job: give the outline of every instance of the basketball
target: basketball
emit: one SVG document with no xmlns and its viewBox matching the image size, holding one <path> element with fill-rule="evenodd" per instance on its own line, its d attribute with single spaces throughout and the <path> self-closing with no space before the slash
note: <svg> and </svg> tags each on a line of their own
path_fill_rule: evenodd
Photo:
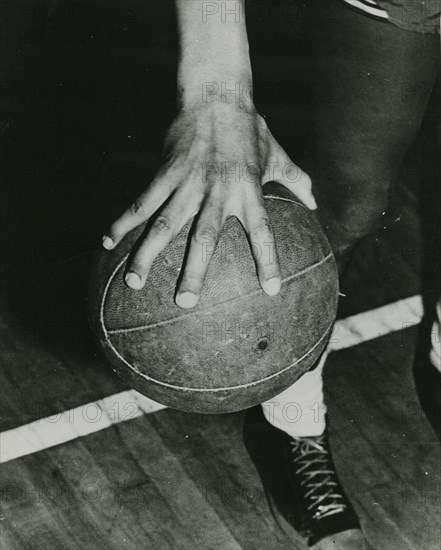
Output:
<svg viewBox="0 0 441 550">
<path fill-rule="evenodd" d="M 204 286 L 198 303 L 193 309 L 184 310 L 175 305 L 174 298 L 193 220 L 189 222 L 156 259 L 142 290 L 131 290 L 123 281 L 131 251 L 146 230 L 145 225 L 134 230 L 112 251 L 100 252 L 91 274 L 89 303 L 92 327 L 98 342 L 116 373 L 131 387 L 155 401 L 179 410 L 208 414 L 233 412 L 251 407 L 275 396 L 287 388 L 312 367 L 326 345 L 333 327 L 338 299 L 338 279 L 335 259 L 315 213 L 306 208 L 297 198 L 279 184 L 271 183 L 264 186 L 265 204 L 275 236 L 282 277 L 281 289 L 278 295 L 270 297 L 260 289 L 249 241 L 239 221 L 233 216 L 226 221 L 216 247 L 207 251 L 206 261 L 211 257 Z M 256 250 L 258 254 L 276 254 L 269 244 L 266 250 Z"/>
</svg>

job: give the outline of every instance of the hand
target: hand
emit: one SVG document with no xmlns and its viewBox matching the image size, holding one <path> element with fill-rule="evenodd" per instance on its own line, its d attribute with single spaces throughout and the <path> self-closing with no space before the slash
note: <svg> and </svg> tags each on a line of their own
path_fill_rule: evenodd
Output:
<svg viewBox="0 0 441 550">
<path fill-rule="evenodd" d="M 198 213 L 183 274 L 176 297 L 176 305 L 185 308 L 193 307 L 198 299 L 209 263 L 204 257 L 203 251 L 210 250 L 217 241 L 225 220 L 230 216 L 236 216 L 246 232 L 252 247 L 261 288 L 269 295 L 276 295 L 280 288 L 280 270 L 277 257 L 265 258 L 254 252 L 274 244 L 274 238 L 262 195 L 262 185 L 268 181 L 276 181 L 288 188 L 312 210 L 317 207 L 311 191 L 311 181 L 308 175 L 295 165 L 272 136 L 264 120 L 253 107 L 244 108 L 232 103 L 210 103 L 193 109 L 181 111 L 168 131 L 165 143 L 165 161 L 149 186 L 110 228 L 103 240 L 103 246 L 110 250 L 119 243 L 128 232 L 147 220 L 161 208 L 149 231 L 134 254 L 126 275 L 126 284 L 133 289 L 142 289 L 155 258 L 190 219 Z"/>
</svg>

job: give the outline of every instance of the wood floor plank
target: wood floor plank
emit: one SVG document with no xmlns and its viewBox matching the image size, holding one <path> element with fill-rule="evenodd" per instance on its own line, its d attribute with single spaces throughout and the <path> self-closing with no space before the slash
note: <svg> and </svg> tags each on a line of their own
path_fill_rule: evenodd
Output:
<svg viewBox="0 0 441 550">
<path fill-rule="evenodd" d="M 93 540 L 97 548 L 106 548 L 105 539 L 97 537 L 100 521 L 95 526 L 87 516 L 87 512 L 81 505 L 81 500 L 78 496 L 78 492 L 84 491 L 86 500 L 92 498 L 87 491 L 90 487 L 82 486 L 78 483 L 70 485 L 60 474 L 59 465 L 53 463 L 50 456 L 43 452 L 32 457 L 12 462 L 2 466 L 2 477 L 12 483 L 15 489 L 15 496 L 11 493 L 5 507 L 5 514 L 9 519 L 15 518 L 19 531 L 27 544 L 32 548 L 44 548 L 47 543 L 45 535 L 46 531 L 34 530 L 28 524 L 29 519 L 37 517 L 42 526 L 46 526 L 49 538 L 57 533 L 57 538 L 54 547 L 70 549 L 81 547 L 88 548 Z"/>
<path fill-rule="evenodd" d="M 441 458 L 440 447 L 416 399 L 411 373 L 414 338 L 409 334 L 397 333 L 332 355 L 325 371 L 325 387 L 328 395 L 329 413 L 333 435 L 332 441 L 336 459 L 342 481 L 365 519 L 368 533 L 376 548 L 398 548 L 402 547 L 435 549 L 440 540 L 441 518 Z M 404 333 L 415 332 L 414 327 Z"/>
<path fill-rule="evenodd" d="M 292 541 L 279 529 L 270 513 L 260 480 L 245 448 L 242 435 L 243 413 L 233 414 L 221 417 L 213 416 L 187 415 L 173 411 L 164 411 L 163 414 L 149 418 L 172 452 L 179 457 L 183 468 L 204 494 L 208 501 L 244 549 L 263 548 L 296 548 L 296 543 Z"/>
<path fill-rule="evenodd" d="M 129 450 L 136 458 L 139 464 L 147 474 L 151 476 L 160 491 L 167 500 L 179 519 L 194 535 L 197 547 L 201 547 L 213 550 L 220 548 L 239 550 L 240 545 L 223 523 L 215 511 L 208 503 L 204 495 L 186 474 L 177 458 L 165 447 L 156 431 L 146 422 L 136 426 L 136 431 L 133 423 L 129 422 L 119 426 L 120 432 Z M 204 530 L 198 529 L 204 524 Z M 144 444 L 148 440 L 148 447 Z"/>
<path fill-rule="evenodd" d="M 128 507 L 121 488 L 112 477 L 108 477 L 96 460 L 94 454 L 89 452 L 85 445 L 73 445 L 67 449 L 61 447 L 56 455 L 56 460 L 67 481 L 70 486 L 79 487 L 75 495 L 77 503 L 88 523 L 96 528 L 95 538 L 105 547 L 114 548 L 126 548 L 148 546 L 157 547 L 165 550 L 173 549 L 176 539 L 167 519 L 168 507 L 154 487 L 146 480 L 139 481 L 139 490 L 144 492 L 142 511 L 142 516 L 133 515 L 133 510 Z M 99 444 L 107 439 L 117 440 L 116 433 L 97 434 L 99 442 L 95 448 L 99 448 Z M 157 510 L 152 509 L 150 505 L 153 501 L 157 506 Z M 73 460 L 75 467 L 69 467 Z M 130 495 L 134 498 L 140 495 Z"/>
<path fill-rule="evenodd" d="M 84 443 L 100 468 L 115 485 L 115 495 L 121 507 L 128 515 L 126 524 L 135 524 L 141 528 L 145 534 L 146 539 L 152 539 L 152 543 L 157 547 L 186 549 L 196 546 L 192 531 L 187 528 L 186 521 L 182 522 L 175 513 L 172 507 L 161 491 L 162 480 L 157 480 L 146 473 L 126 444 L 119 429 L 114 429 L 111 437 L 104 433 L 98 434 L 92 438 L 86 438 Z"/>
<path fill-rule="evenodd" d="M 63 446 L 3 465 L 2 476 L 14 481 L 17 491 L 15 502 L 10 502 L 5 514 L 9 517 L 17 514 L 17 523 L 25 536 L 29 545 L 34 549 L 47 547 L 46 528 L 55 538 L 52 547 L 71 549 L 116 548 L 129 550 L 148 547 L 164 550 L 188 550 L 197 546 L 186 524 L 180 524 L 172 508 L 163 497 L 155 480 L 146 477 L 127 452 L 127 448 L 123 445 L 120 455 L 126 454 L 126 459 L 116 468 L 125 467 L 119 480 L 114 470 L 115 462 L 110 460 L 109 479 L 93 456 L 80 440 Z M 90 436 L 100 440 L 89 444 L 95 453 L 104 448 L 108 454 L 123 444 L 120 437 L 113 431 L 113 436 L 109 433 Z M 38 519 L 40 530 L 28 524 L 34 516 Z M 135 475 L 127 476 L 129 462 L 136 471 Z M 102 445 L 112 439 L 114 445 Z M 205 533 L 205 526 L 200 524 L 199 528 Z"/>
<path fill-rule="evenodd" d="M 0 542 L 2 550 L 32 550 L 31 546 L 27 545 L 20 535 L 19 531 L 16 529 L 17 525 L 12 519 L 8 519 L 2 515 L 2 519 L 0 525 Z"/>
</svg>

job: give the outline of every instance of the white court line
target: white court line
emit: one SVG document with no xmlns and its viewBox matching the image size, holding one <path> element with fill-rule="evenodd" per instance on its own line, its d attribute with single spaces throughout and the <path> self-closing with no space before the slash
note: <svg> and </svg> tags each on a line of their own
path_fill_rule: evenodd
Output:
<svg viewBox="0 0 441 550">
<path fill-rule="evenodd" d="M 133 390 L 129 390 L 35 421 L 0 433 L 0 463 L 7 462 L 102 430 L 125 421 L 166 408 L 165 406 L 155 402 Z M 423 313 L 423 307 L 420 295 L 394 302 L 385 306 L 352 316 L 337 322 L 330 343 L 331 351 L 342 350 L 419 323 Z"/>
<path fill-rule="evenodd" d="M 0 433 L 0 463 L 5 462 L 49 448 L 102 430 L 116 424 L 166 408 L 164 405 L 157 403 L 133 390 L 128 390 L 63 412 L 46 417 L 4 432 Z"/>
<path fill-rule="evenodd" d="M 330 340 L 330 351 L 336 351 L 352 347 L 361 343 L 407 328 L 420 322 L 423 314 L 423 303 L 420 295 L 416 295 L 405 299 L 400 300 L 372 310 L 348 317 L 337 322 Z"/>
</svg>

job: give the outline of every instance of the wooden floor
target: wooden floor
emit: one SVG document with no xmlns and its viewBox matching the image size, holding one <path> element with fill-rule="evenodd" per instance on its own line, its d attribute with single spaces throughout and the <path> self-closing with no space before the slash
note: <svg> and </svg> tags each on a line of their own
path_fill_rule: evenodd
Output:
<svg viewBox="0 0 441 550">
<path fill-rule="evenodd" d="M 86 318 L 86 291 L 88 264 L 104 227 L 146 183 L 158 164 L 162 134 L 173 115 L 175 54 L 171 2 L 29 2 L 8 4 L 1 24 L 1 69 L 5 82 L 0 122 L 2 137 L 0 351 L 1 432 L 59 413 L 76 408 L 126 389 L 102 360 L 91 341 Z M 260 479 L 243 444 L 243 413 L 209 417 L 164 410 L 125 421 L 81 438 L 1 464 L 0 549 L 61 550 L 79 549 L 158 550 L 301 550 L 276 524 L 268 509 Z M 331 355 L 325 374 L 332 447 L 340 476 L 359 513 L 370 547 L 380 550 L 433 550 L 441 548 L 441 446 L 417 402 L 412 371 L 417 325 L 403 322 L 403 328 Z M 423 128 L 405 163 L 402 180 L 381 230 L 359 246 L 344 286 L 339 315 L 343 318 L 422 293 L 427 304 L 439 293 L 439 229 L 430 221 L 440 203 L 439 154 L 434 146 L 438 105 L 434 100 Z M 261 104 L 274 133 L 293 154 L 302 148 L 301 131 L 285 124 L 288 113 L 298 122 L 306 116 L 300 102 L 262 95 Z M 268 29 L 253 61 L 264 84 L 269 66 L 280 75 L 296 69 L 294 60 L 282 54 Z M 293 33 L 292 51 L 302 52 L 302 35 Z M 276 20 L 274 30 L 283 30 L 284 22 Z M 299 53 L 296 63 L 305 64 Z"/>
</svg>

